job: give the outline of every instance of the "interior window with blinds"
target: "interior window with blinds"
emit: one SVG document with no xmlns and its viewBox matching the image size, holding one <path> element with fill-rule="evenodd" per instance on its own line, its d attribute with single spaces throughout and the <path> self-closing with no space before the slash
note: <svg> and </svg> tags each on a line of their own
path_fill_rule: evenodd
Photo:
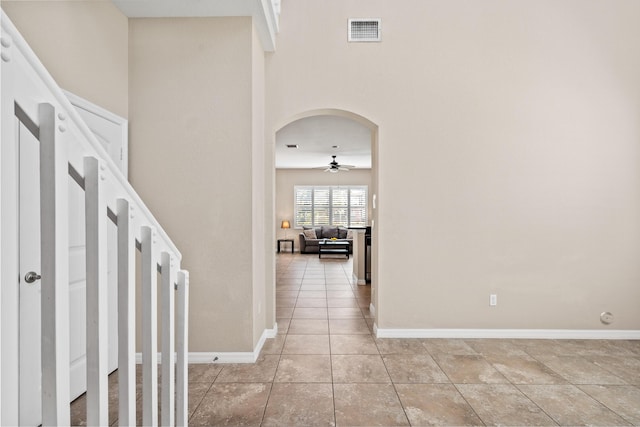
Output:
<svg viewBox="0 0 640 427">
<path fill-rule="evenodd" d="M 323 226 L 365 227 L 367 223 L 367 186 L 294 186 L 295 219 L 294 226 L 300 228 L 304 226 Z"/>
</svg>

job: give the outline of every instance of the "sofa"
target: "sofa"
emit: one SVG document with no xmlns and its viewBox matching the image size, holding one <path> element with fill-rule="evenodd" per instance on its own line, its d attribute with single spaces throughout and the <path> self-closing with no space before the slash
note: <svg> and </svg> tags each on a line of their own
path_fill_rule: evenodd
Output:
<svg viewBox="0 0 640 427">
<path fill-rule="evenodd" d="M 318 253 L 319 251 L 318 243 L 323 240 L 327 239 L 336 238 L 339 240 L 345 240 L 349 242 L 349 253 L 353 254 L 353 238 L 350 231 L 347 228 L 339 226 L 337 227 L 325 226 L 319 227 L 303 227 L 303 232 L 299 234 L 299 243 L 300 253 Z"/>
</svg>

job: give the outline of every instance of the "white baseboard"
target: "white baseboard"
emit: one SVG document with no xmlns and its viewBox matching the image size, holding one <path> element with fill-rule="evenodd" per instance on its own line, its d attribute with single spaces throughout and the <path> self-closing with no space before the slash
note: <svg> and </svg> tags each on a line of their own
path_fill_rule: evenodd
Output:
<svg viewBox="0 0 640 427">
<path fill-rule="evenodd" d="M 273 329 L 265 329 L 262 334 L 254 350 L 249 352 L 188 352 L 188 364 L 194 364 L 221 363 L 255 363 L 265 343 L 266 339 L 276 337 L 278 329 L 277 323 L 275 323 Z M 141 353 L 136 353 L 136 364 L 142 364 L 142 357 Z M 161 364 L 161 353 L 158 353 L 158 363 Z"/>
<path fill-rule="evenodd" d="M 357 275 L 354 273 L 352 273 L 352 282 L 357 284 L 358 285 L 366 285 L 366 281 L 362 279 L 358 279 Z"/>
<path fill-rule="evenodd" d="M 595 339 L 618 340 L 633 340 L 640 339 L 640 330 L 576 330 L 554 329 L 391 329 L 379 328 L 374 323 L 374 334 L 379 338 L 436 338 L 469 339 L 477 338 L 526 339 Z"/>
<path fill-rule="evenodd" d="M 257 357 L 255 352 L 189 352 L 188 363 L 191 364 L 224 363 L 253 363 L 256 361 Z"/>
<path fill-rule="evenodd" d="M 274 322 L 274 328 L 270 329 L 265 329 L 264 334 L 266 334 L 266 338 L 275 338 L 277 335 L 278 331 L 278 327 L 277 322 Z"/>
</svg>

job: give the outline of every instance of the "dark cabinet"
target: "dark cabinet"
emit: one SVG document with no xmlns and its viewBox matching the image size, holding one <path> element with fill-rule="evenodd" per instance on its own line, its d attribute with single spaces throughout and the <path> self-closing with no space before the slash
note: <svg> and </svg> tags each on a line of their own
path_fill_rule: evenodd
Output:
<svg viewBox="0 0 640 427">
<path fill-rule="evenodd" d="M 365 268 L 365 281 L 367 284 L 371 283 L 371 253 L 372 255 L 371 246 L 372 239 L 371 226 L 367 226 L 365 233 L 365 246 L 364 250 Z"/>
</svg>

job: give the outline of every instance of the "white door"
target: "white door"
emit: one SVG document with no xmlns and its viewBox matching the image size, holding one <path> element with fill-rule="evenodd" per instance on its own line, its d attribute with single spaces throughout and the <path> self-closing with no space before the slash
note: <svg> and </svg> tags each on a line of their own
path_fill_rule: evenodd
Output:
<svg viewBox="0 0 640 427">
<path fill-rule="evenodd" d="M 72 400 L 86 391 L 86 289 L 84 261 L 85 257 L 85 227 L 77 227 L 73 224 L 84 224 L 84 191 L 72 181 L 69 188 L 70 211 L 70 308 L 70 364 L 71 374 L 70 391 Z M 127 173 L 127 120 L 69 92 L 64 91 L 68 98 L 86 124 L 109 155 L 126 177 Z M 108 225 L 108 271 L 107 275 L 109 302 L 108 308 L 109 328 L 109 349 L 108 368 L 110 372 L 117 369 L 117 227 L 109 220 Z"/>
<path fill-rule="evenodd" d="M 19 416 L 21 425 L 39 425 L 41 420 L 40 279 L 28 283 L 25 279 L 27 272 L 40 273 L 39 142 L 21 122 L 17 133 L 19 141 L 19 222 L 20 267 L 19 302 Z M 86 391 L 86 292 L 84 192 L 73 179 L 69 176 L 69 241 L 70 365 L 70 392 L 72 401 Z M 108 285 L 109 351 L 108 366 L 110 372 L 117 368 L 117 264 L 116 249 L 117 227 L 108 221 Z M 107 117 L 82 110 L 81 115 L 89 117 L 91 122 L 90 128 L 107 151 L 116 156 L 120 166 L 126 165 L 126 120 L 118 124 Z"/>
<path fill-rule="evenodd" d="M 126 178 L 128 178 L 128 124 L 127 120 L 105 109 L 90 102 L 67 91 L 63 91 L 81 117 Z"/>
<path fill-rule="evenodd" d="M 19 249 L 20 254 L 19 299 L 19 407 L 20 425 L 40 425 L 41 419 L 41 282 L 38 278 L 41 263 L 40 242 L 40 176 L 39 159 L 40 143 L 21 122 L 18 126 L 19 164 Z M 74 399 L 86 390 L 86 309 L 86 286 L 84 212 L 84 192 L 69 176 L 69 198 L 70 286 L 70 370 L 71 398 Z M 117 317 L 113 321 L 117 326 Z"/>
<path fill-rule="evenodd" d="M 86 391 L 86 246 L 84 192 L 75 181 L 69 178 L 69 264 L 70 346 L 69 350 L 70 362 L 70 393 L 72 401 Z M 117 227 L 108 219 L 107 233 L 108 245 L 107 283 L 108 287 L 108 337 L 109 347 L 108 368 L 110 372 L 117 368 L 117 254 Z"/>
<path fill-rule="evenodd" d="M 19 307 L 19 409 L 20 425 L 39 425 L 41 421 L 41 362 L 40 342 L 41 338 L 40 305 L 41 281 L 35 277 L 26 279 L 28 273 L 40 274 L 40 238 L 39 159 L 39 142 L 20 121 L 18 127 L 19 153 L 20 157 L 19 172 L 20 180 L 19 201 L 20 217 L 19 234 L 20 238 L 19 261 L 20 266 L 19 291 L 20 302 Z"/>
</svg>

